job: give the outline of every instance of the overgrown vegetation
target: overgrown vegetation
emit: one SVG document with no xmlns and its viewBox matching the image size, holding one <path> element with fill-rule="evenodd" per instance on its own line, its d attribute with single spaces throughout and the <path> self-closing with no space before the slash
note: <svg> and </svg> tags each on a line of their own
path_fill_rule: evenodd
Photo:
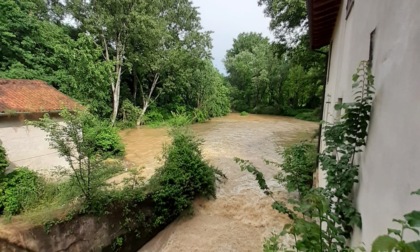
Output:
<svg viewBox="0 0 420 252">
<path fill-rule="evenodd" d="M 282 164 L 274 162 L 268 162 L 275 165 L 282 169 L 276 177 L 280 183 L 286 185 L 286 189 L 290 192 L 297 191 L 303 197 L 312 189 L 313 183 L 313 175 L 316 170 L 317 166 L 317 152 L 316 147 L 313 143 L 303 142 L 288 147 L 284 150 L 282 154 L 283 160 Z"/>
<path fill-rule="evenodd" d="M 58 175 L 66 175 L 58 182 L 48 182 L 38 174 L 25 168 L 20 168 L 4 176 L 0 182 L 0 214 L 8 216 L 21 214 L 30 218 L 37 224 L 43 223 L 46 233 L 50 232 L 53 226 L 71 220 L 74 216 L 91 214 L 100 216 L 111 213 L 116 214 L 121 219 L 120 226 L 126 235 L 118 236 L 112 245 L 115 249 L 124 247 L 124 242 L 132 233 L 138 237 L 149 233 L 168 224 L 177 217 L 184 213 L 192 213 L 192 202 L 197 197 L 216 198 L 216 179 L 224 176 L 221 172 L 204 161 L 200 149 L 201 141 L 197 139 L 183 127 L 174 127 L 171 131 L 172 143 L 165 147 L 162 158 L 164 162 L 146 185 L 138 170 L 134 169 L 126 179 L 117 186 L 110 184 L 108 180 L 125 169 L 120 161 L 107 158 L 116 157 L 124 153 L 124 149 L 116 132 L 110 125 L 99 120 L 91 114 L 85 111 L 70 112 L 64 109 L 60 114 L 65 122 L 59 123 L 46 115 L 38 121 L 29 123 L 46 131 L 51 145 L 67 160 L 71 169 Z M 174 115 L 177 121 L 174 125 L 185 125 L 183 115 Z M 55 214 L 54 210 L 65 211 L 65 216 Z"/>
<path fill-rule="evenodd" d="M 47 133 L 47 137 L 52 148 L 56 150 L 68 163 L 70 167 L 70 177 L 75 180 L 77 186 L 85 198 L 87 204 L 90 204 L 92 199 L 96 196 L 103 185 L 104 181 L 100 179 L 104 161 L 108 158 L 123 155 L 124 149 L 120 138 L 115 129 L 108 124 L 102 122 L 90 113 L 83 111 L 70 112 L 64 109 L 60 114 L 63 119 L 64 123 L 60 123 L 50 118 L 47 114 L 38 121 L 29 122 L 30 124 L 39 127 Z"/>
<path fill-rule="evenodd" d="M 5 176 L 0 183 L 0 213 L 4 215 L 15 215 L 21 213 L 23 210 L 35 207 L 35 205 L 43 192 L 45 183 L 36 173 L 25 168 L 20 168 L 6 175 Z"/>
<path fill-rule="evenodd" d="M 271 19 L 270 29 L 274 34 L 276 41 L 271 43 L 268 38 L 256 33 L 251 32 L 239 34 L 233 43 L 233 47 L 227 52 L 224 63 L 228 74 L 227 79 L 230 85 L 232 104 L 232 108 L 237 111 L 245 111 L 257 114 L 265 114 L 295 116 L 299 119 L 313 121 L 320 121 L 319 109 L 322 103 L 323 86 L 325 75 L 325 62 L 327 51 L 323 48 L 317 52 L 310 50 L 309 41 L 306 2 L 302 0 L 259 0 L 259 5 L 264 7 L 264 14 Z"/>
<path fill-rule="evenodd" d="M 7 156 L 6 151 L 2 145 L 0 143 L 0 177 L 1 179 L 4 175 L 6 169 L 9 165 L 9 163 L 7 159 Z"/>
<path fill-rule="evenodd" d="M 0 5 L 0 78 L 35 79 L 43 80 L 82 103 L 92 113 L 104 119 L 111 119 L 112 124 L 122 121 L 119 126 L 130 127 L 147 122 L 145 118 L 152 107 L 159 108 L 166 113 L 177 112 L 179 107 L 184 107 L 190 115 L 196 110 L 202 111 L 206 118 L 224 115 L 229 112 L 229 91 L 223 77 L 211 63 L 211 41 L 210 32 L 203 31 L 200 21 L 200 14 L 191 1 L 183 0 L 134 1 L 126 0 L 81 1 L 77 0 L 57 1 L 4 0 Z M 69 18 L 75 22 L 68 22 Z"/>
<path fill-rule="evenodd" d="M 164 151 L 163 158 L 165 162 L 162 167 L 158 169 L 156 173 L 152 178 L 150 182 L 153 191 L 152 196 L 155 206 L 156 213 L 159 217 L 155 220 L 158 224 L 165 222 L 179 215 L 186 210 L 191 210 L 193 199 L 199 196 L 209 198 L 216 198 L 216 169 L 203 160 L 200 148 L 200 142 L 184 129 L 172 129 L 171 134 L 173 139 L 171 145 L 166 147 Z"/>
<path fill-rule="evenodd" d="M 298 251 L 351 251 L 347 242 L 353 227 L 361 225 L 361 219 L 352 202 L 352 192 L 354 184 L 358 182 L 358 166 L 354 161 L 357 154 L 363 151 L 366 141 L 372 101 L 374 92 L 373 87 L 374 79 L 370 71 L 369 62 L 362 61 L 353 77 L 354 85 L 354 102 L 339 104 L 334 108 L 339 109 L 344 109 L 345 113 L 337 124 L 325 124 L 324 129 L 324 139 L 326 147 L 320 157 L 321 167 L 326 173 L 327 186 L 322 189 L 310 189 L 302 181 L 293 176 L 283 178 L 288 188 L 295 188 L 304 192 L 302 198 L 297 201 L 293 199 L 289 201 L 289 206 L 274 199 L 272 207 L 280 213 L 288 215 L 293 223 L 285 225 L 282 232 L 267 240 L 266 251 L 278 251 L 282 249 L 294 249 Z M 310 150 L 304 148 L 299 151 L 292 152 L 290 158 L 285 157 L 285 169 L 295 171 L 307 166 L 298 161 L 306 160 L 305 155 L 311 156 Z M 241 169 L 246 169 L 254 174 L 262 190 L 268 195 L 273 195 L 267 186 L 264 178 L 250 162 L 240 161 Z M 278 238 L 285 235 L 290 235 L 294 237 L 295 243 L 292 248 L 278 244 Z"/>
</svg>

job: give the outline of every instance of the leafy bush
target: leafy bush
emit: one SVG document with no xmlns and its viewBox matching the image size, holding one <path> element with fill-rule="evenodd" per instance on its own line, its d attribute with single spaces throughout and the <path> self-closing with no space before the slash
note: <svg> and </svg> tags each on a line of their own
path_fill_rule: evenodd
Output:
<svg viewBox="0 0 420 252">
<path fill-rule="evenodd" d="M 136 126 L 136 122 L 140 113 L 140 111 L 138 107 L 134 106 L 134 105 L 130 100 L 126 99 L 125 99 L 122 104 L 120 110 L 120 115 L 122 119 L 122 122 L 119 122 L 118 125 L 121 128 L 131 128 Z"/>
<path fill-rule="evenodd" d="M 102 121 L 92 115 L 88 114 L 89 115 L 80 115 L 82 120 L 83 128 L 83 135 L 84 141 L 88 141 L 92 146 L 94 152 L 99 153 L 108 157 L 111 156 L 123 156 L 125 152 L 125 148 L 119 135 L 117 128 L 111 126 L 108 122 Z"/>
<path fill-rule="evenodd" d="M 272 115 L 276 115 L 280 114 L 280 110 L 274 106 L 256 106 L 252 111 L 253 113 L 258 114 Z"/>
<path fill-rule="evenodd" d="M 299 143 L 286 148 L 282 154 L 284 162 L 281 166 L 282 170 L 277 177 L 280 182 L 285 184 L 288 191 L 298 191 L 302 196 L 306 194 L 312 187 L 313 183 L 313 173 L 315 172 L 317 165 L 316 161 L 317 155 L 316 149 L 315 145 L 308 143 Z"/>
<path fill-rule="evenodd" d="M 6 169 L 9 165 L 9 163 L 7 159 L 6 151 L 0 144 L 0 177 L 2 177 Z"/>
<path fill-rule="evenodd" d="M 205 122 L 210 119 L 210 117 L 206 111 L 199 109 L 194 109 L 193 114 L 193 121 L 196 122 L 202 123 Z"/>
<path fill-rule="evenodd" d="M 192 119 L 190 115 L 186 112 L 175 112 L 177 113 L 172 112 L 172 117 L 168 120 L 168 124 L 173 127 L 178 127 L 185 126 L 192 123 Z"/>
<path fill-rule="evenodd" d="M 245 111 L 242 111 L 240 114 L 240 116 L 245 116 L 249 115 L 249 113 Z"/>
<path fill-rule="evenodd" d="M 7 174 L 0 184 L 0 213 L 8 215 L 13 215 L 18 214 L 24 210 L 34 205 L 39 198 L 42 193 L 42 189 L 45 183 L 35 172 L 31 171 L 26 168 L 20 168 L 8 174 Z"/>
<path fill-rule="evenodd" d="M 75 179 L 76 184 L 83 194 L 88 204 L 103 185 L 105 182 L 98 178 L 96 174 L 100 174 L 104 167 L 104 161 L 111 156 L 123 155 L 124 151 L 124 147 L 121 142 L 121 140 L 115 129 L 105 122 L 102 122 L 92 115 L 84 111 L 79 111 L 72 113 L 64 109 L 60 114 L 64 121 L 63 124 L 51 119 L 47 114 L 38 121 L 29 123 L 38 127 L 47 132 L 47 136 L 50 143 L 51 147 L 58 151 L 59 154 L 65 158 L 68 163 L 71 170 L 71 177 Z"/>
<path fill-rule="evenodd" d="M 162 112 L 162 109 L 151 108 L 146 112 L 145 119 L 144 119 L 146 123 L 155 122 L 160 122 L 164 121 L 165 117 L 165 114 L 163 110 Z"/>
<path fill-rule="evenodd" d="M 191 134 L 182 129 L 176 129 L 171 132 L 173 140 L 171 145 L 165 148 L 163 156 L 165 161 L 163 165 L 152 178 L 150 183 L 153 188 L 153 193 L 152 197 L 155 204 L 155 210 L 158 217 L 155 224 L 161 224 L 181 214 L 184 210 L 191 209 L 193 199 L 198 196 L 211 197 L 215 197 L 216 193 L 215 181 L 216 181 L 215 169 L 204 161 L 200 149 L 200 142 L 194 138 Z"/>
<path fill-rule="evenodd" d="M 320 115 L 321 111 L 318 107 L 317 109 L 311 111 L 305 112 L 301 112 L 295 115 L 295 118 L 302 120 L 317 122 L 321 121 L 320 120 Z"/>
</svg>

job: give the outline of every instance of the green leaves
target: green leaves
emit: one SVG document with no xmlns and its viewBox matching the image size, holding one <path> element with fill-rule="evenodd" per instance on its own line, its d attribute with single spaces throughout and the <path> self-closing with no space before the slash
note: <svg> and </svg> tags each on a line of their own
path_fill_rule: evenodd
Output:
<svg viewBox="0 0 420 252">
<path fill-rule="evenodd" d="M 278 177 L 280 182 L 285 184 L 289 192 L 294 191 L 298 191 L 302 197 L 312 188 L 313 182 L 313 174 L 316 169 L 316 164 L 317 154 L 315 145 L 308 143 L 299 143 L 286 148 L 282 154 L 284 160 L 282 164 L 281 176 Z"/>
<path fill-rule="evenodd" d="M 247 171 L 254 175 L 258 183 L 261 190 L 263 190 L 266 195 L 272 195 L 272 193 L 269 188 L 267 184 L 263 174 L 249 161 L 247 160 L 243 160 L 238 158 L 234 158 L 235 162 L 240 166 L 242 171 Z"/>
<path fill-rule="evenodd" d="M 9 165 L 9 163 L 7 159 L 7 156 L 6 151 L 2 145 L 0 143 L 0 180 L 3 177 L 6 169 Z"/>
<path fill-rule="evenodd" d="M 420 211 L 413 211 L 409 213 L 404 215 L 404 217 L 407 222 L 409 226 L 413 227 L 420 228 Z"/>
<path fill-rule="evenodd" d="M 377 237 L 372 245 L 372 252 L 392 252 L 397 245 L 398 244 L 398 240 L 389 236 L 385 235 Z"/>
</svg>

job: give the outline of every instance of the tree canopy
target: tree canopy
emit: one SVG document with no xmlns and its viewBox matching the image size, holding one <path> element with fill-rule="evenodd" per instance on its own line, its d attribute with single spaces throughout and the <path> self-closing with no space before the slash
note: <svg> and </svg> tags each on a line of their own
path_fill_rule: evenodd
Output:
<svg viewBox="0 0 420 252">
<path fill-rule="evenodd" d="M 122 118 L 121 107 L 122 101 L 127 101 L 145 113 L 148 108 L 162 108 L 167 114 L 180 108 L 191 112 L 198 109 L 208 116 L 221 116 L 229 111 L 228 91 L 222 77 L 210 62 L 211 56 L 211 33 L 202 29 L 199 11 L 187 0 L 159 0 L 155 1 L 137 0 L 103 0 L 93 1 L 77 0 L 55 1 L 31 0 L 5 0 L 0 3 L 0 78 L 41 79 L 84 104 L 93 113 L 104 118 L 110 118 L 113 124 Z"/>
</svg>

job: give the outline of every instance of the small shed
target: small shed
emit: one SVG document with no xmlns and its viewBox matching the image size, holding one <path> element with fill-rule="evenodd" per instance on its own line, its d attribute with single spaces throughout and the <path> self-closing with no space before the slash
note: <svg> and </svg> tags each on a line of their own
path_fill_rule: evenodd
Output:
<svg viewBox="0 0 420 252">
<path fill-rule="evenodd" d="M 60 157 L 56 150 L 50 148 L 49 144 L 46 138 L 47 136 L 45 132 L 37 128 L 25 124 L 25 120 L 37 120 L 46 113 L 60 121 L 58 113 L 64 108 L 71 110 L 82 108 L 82 106 L 74 100 L 59 91 L 53 87 L 42 81 L 34 80 L 14 80 L 0 79 L 0 142 L 6 150 L 12 168 L 24 166 L 41 173 L 46 173 L 50 174 L 57 166 L 66 167 L 68 166 L 64 158 Z"/>
</svg>

